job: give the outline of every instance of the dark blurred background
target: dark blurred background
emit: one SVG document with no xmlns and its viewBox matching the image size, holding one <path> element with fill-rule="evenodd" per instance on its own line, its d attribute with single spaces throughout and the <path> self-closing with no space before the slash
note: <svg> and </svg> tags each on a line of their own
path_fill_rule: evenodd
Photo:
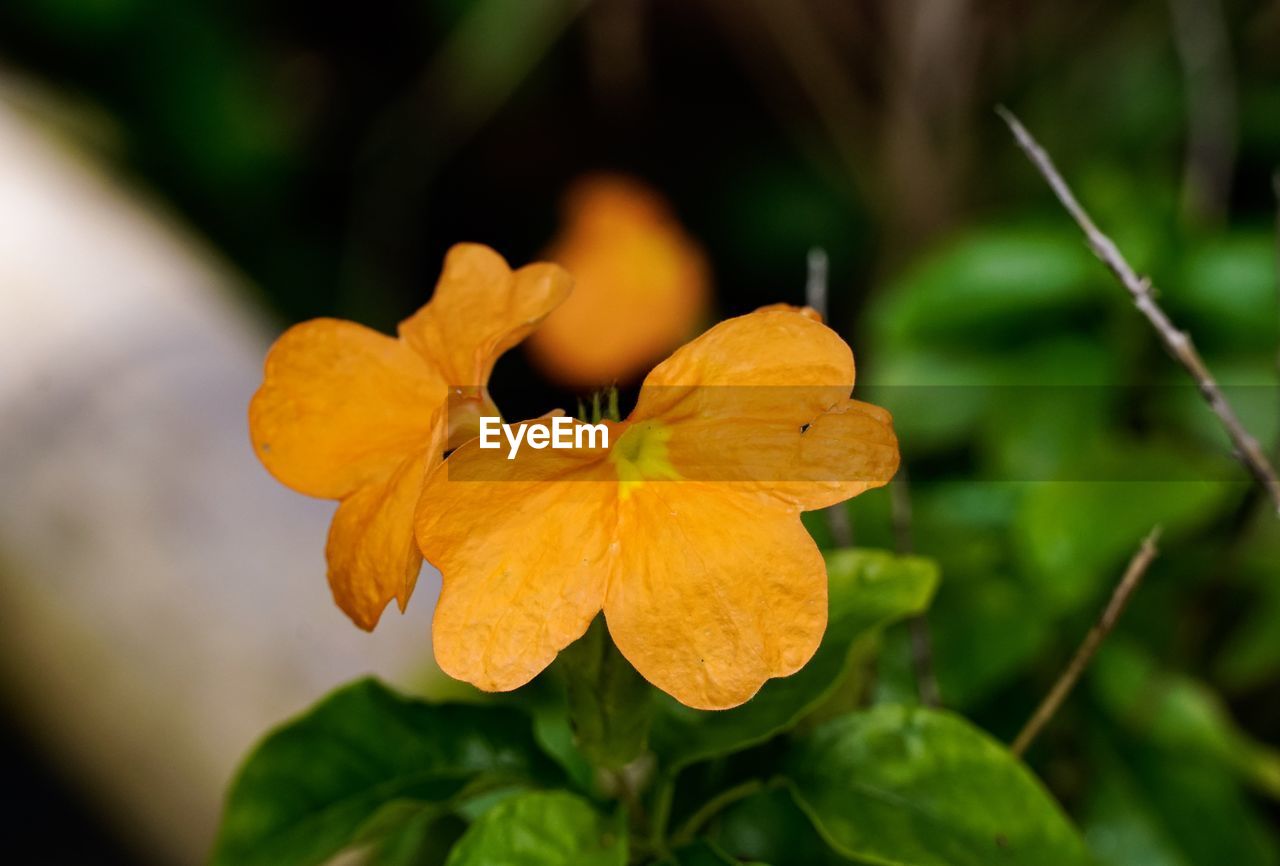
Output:
<svg viewBox="0 0 1280 866">
<path fill-rule="evenodd" d="M 1280 538 L 1244 479 L 1185 487 L 1009 484 L 1008 480 L 1068 476 L 1079 463 L 1153 461 L 1150 475 L 1227 449 L 1191 393 L 1163 402 L 1113 390 L 1124 384 L 1180 380 L 1119 289 L 1094 262 L 992 110 L 1009 104 L 1052 152 L 1094 214 L 1157 284 L 1226 381 L 1251 390 L 1246 420 L 1269 445 L 1277 435 L 1276 167 L 1280 166 L 1280 3 L 1196 0 L 1048 3 L 1006 0 L 442 0 L 358 5 L 196 0 L 6 0 L 0 7 L 0 70 L 14 92 L 43 92 L 45 122 L 210 244 L 245 280 L 245 302 L 266 308 L 279 324 L 330 314 L 388 330 L 427 299 L 446 248 L 462 239 L 489 243 L 515 264 L 535 260 L 556 233 L 563 190 L 589 170 L 625 171 L 658 189 L 710 259 L 718 317 L 772 302 L 803 303 L 807 250 L 821 246 L 830 257 L 831 322 L 852 339 L 863 381 L 891 388 L 924 384 L 980 388 L 1013 384 L 1100 385 L 1112 391 L 1065 419 L 1026 400 L 985 399 L 901 421 L 905 455 L 925 482 L 914 486 L 916 548 L 941 560 L 945 587 L 933 617 L 944 701 L 1008 737 L 1053 677 L 1146 528 L 1163 521 L 1170 551 L 1132 612 L 1129 633 L 1031 759 L 1090 835 L 1104 863 L 1274 864 L 1280 780 Z M 0 782 L 19 807 L 1 822 L 17 863 L 167 863 L 114 827 L 14 701 L 0 735 Z M 492 388 L 506 415 L 525 418 L 572 398 L 540 378 L 516 351 L 499 365 Z M 894 545 L 887 494 L 854 506 L 857 543 Z"/>
</svg>

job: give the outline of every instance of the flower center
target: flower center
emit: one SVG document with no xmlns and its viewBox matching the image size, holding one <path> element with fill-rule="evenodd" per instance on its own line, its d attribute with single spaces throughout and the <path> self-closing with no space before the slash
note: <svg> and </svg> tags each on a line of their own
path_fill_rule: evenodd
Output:
<svg viewBox="0 0 1280 866">
<path fill-rule="evenodd" d="M 611 450 L 609 458 L 615 465 L 620 482 L 622 498 L 626 498 L 640 484 L 648 480 L 675 480 L 681 477 L 670 461 L 668 446 L 672 429 L 656 421 L 650 420 L 631 425 L 616 442 Z"/>
</svg>

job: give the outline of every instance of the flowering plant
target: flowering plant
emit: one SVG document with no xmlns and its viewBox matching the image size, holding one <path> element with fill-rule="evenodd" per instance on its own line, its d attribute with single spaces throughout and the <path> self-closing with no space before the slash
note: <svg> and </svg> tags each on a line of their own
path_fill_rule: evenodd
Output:
<svg viewBox="0 0 1280 866">
<path fill-rule="evenodd" d="M 266 468 L 294 490 L 339 501 L 327 549 L 333 598 L 359 627 L 373 629 L 388 601 L 407 604 L 423 557 L 441 573 L 431 641 L 441 670 L 479 689 L 471 700 L 443 702 L 401 695 L 372 679 L 350 684 L 265 738 L 231 787 L 215 864 L 313 864 L 354 848 L 371 863 L 730 864 L 744 850 L 796 862 L 1075 864 L 1088 862 L 1080 837 L 1034 778 L 1008 751 L 959 717 L 927 707 L 885 703 L 863 710 L 865 660 L 887 625 L 923 614 L 937 585 L 938 568 L 928 559 L 817 543 L 800 518 L 890 482 L 899 464 L 897 440 L 887 411 L 855 399 L 852 351 L 811 309 L 777 305 L 719 323 L 650 371 L 631 414 L 622 419 L 613 398 L 586 417 L 533 426 L 525 451 L 494 449 L 487 436 L 501 420 L 486 386 L 496 358 L 527 335 L 569 295 L 572 277 L 554 264 L 512 269 L 488 248 L 465 244 L 450 251 L 433 299 L 390 338 L 348 322 L 320 320 L 293 327 L 274 346 L 249 414 L 253 443 Z M 816 835 L 794 841 L 772 835 L 767 822 L 800 814 Z M 587 424 L 593 436 L 550 437 Z"/>
</svg>

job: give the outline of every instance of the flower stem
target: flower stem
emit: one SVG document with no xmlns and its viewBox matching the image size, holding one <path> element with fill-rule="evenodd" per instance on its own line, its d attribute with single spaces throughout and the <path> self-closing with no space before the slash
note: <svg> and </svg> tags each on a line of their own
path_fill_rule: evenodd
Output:
<svg viewBox="0 0 1280 866">
<path fill-rule="evenodd" d="M 700 829 L 712 818 L 728 806 L 754 794 L 778 785 L 778 780 L 767 782 L 760 779 L 752 779 L 721 792 L 709 800 L 684 822 L 671 838 L 671 847 L 675 848 L 692 841 Z"/>
</svg>

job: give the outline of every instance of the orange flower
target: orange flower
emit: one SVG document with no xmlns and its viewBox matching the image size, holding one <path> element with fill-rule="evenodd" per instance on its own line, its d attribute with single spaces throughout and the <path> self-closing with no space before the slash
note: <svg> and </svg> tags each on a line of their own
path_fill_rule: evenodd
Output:
<svg viewBox="0 0 1280 866">
<path fill-rule="evenodd" d="M 569 292 L 569 276 L 555 264 L 532 264 L 513 273 L 499 254 L 482 245 L 462 244 L 450 249 L 432 300 L 398 327 L 398 340 L 349 321 L 319 318 L 290 328 L 276 342 L 266 357 L 264 380 L 249 406 L 250 434 L 259 459 L 280 482 L 306 495 L 340 500 L 327 542 L 328 578 L 336 603 L 361 628 L 372 629 L 392 597 L 404 609 L 423 561 L 413 539 L 413 517 L 427 472 L 442 461 L 444 451 L 473 436 L 480 414 L 495 414 L 486 384 L 497 357 L 524 338 Z"/>
<path fill-rule="evenodd" d="M 550 377 L 571 386 L 594 386 L 632 379 L 690 336 L 703 318 L 709 301 L 709 274 L 703 254 L 678 223 L 658 194 L 637 181 L 610 175 L 596 175 L 579 182 L 566 197 L 566 225 L 547 255 L 574 274 L 575 293 L 545 321 L 527 345 L 534 360 Z"/>
<path fill-rule="evenodd" d="M 602 609 L 616 646 L 646 679 L 691 707 L 728 708 L 748 700 L 768 678 L 792 674 L 811 658 L 825 629 L 827 612 L 825 561 L 800 522 L 800 512 L 827 506 L 888 482 L 898 466 L 897 443 L 887 411 L 849 399 L 855 372 L 850 348 L 810 310 L 774 307 L 723 322 L 679 350 L 649 374 L 630 418 L 610 426 L 609 447 L 590 450 L 526 450 L 513 460 L 472 440 L 429 477 L 423 496 L 438 506 L 418 512 L 419 546 L 444 577 L 433 626 L 435 656 L 443 671 L 491 692 L 513 689 L 529 681 L 584 631 Z"/>
</svg>

